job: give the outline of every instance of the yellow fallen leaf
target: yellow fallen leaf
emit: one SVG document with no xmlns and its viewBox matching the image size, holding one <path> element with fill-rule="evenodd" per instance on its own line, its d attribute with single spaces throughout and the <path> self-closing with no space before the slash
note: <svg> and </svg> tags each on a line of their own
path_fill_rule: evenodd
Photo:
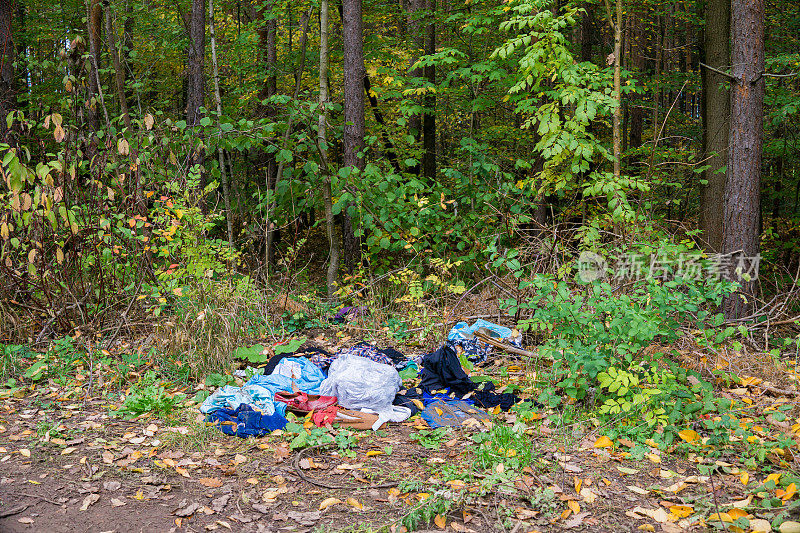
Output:
<svg viewBox="0 0 800 533">
<path fill-rule="evenodd" d="M 787 501 L 793 497 L 797 492 L 797 488 L 795 483 L 791 483 L 786 489 L 782 491 L 777 491 L 783 494 L 775 494 L 784 501 Z"/>
<path fill-rule="evenodd" d="M 319 506 L 319 510 L 322 511 L 334 505 L 342 503 L 342 501 L 336 498 L 330 497 L 322 501 Z"/>
<path fill-rule="evenodd" d="M 728 513 L 723 512 L 721 513 L 714 513 L 708 517 L 707 522 L 714 522 L 712 521 L 720 522 L 718 521 L 727 522 L 732 522 L 733 520 Z"/>
<path fill-rule="evenodd" d="M 652 462 L 657 464 L 662 462 L 661 461 L 661 457 L 658 455 L 650 453 L 651 454 L 647 454 L 647 458 Z"/>
<path fill-rule="evenodd" d="M 434 517 L 434 522 L 439 529 L 443 529 L 443 531 L 446 527 L 446 519 L 443 515 L 437 514 L 435 518 Z"/>
<path fill-rule="evenodd" d="M 693 511 L 693 507 L 685 505 L 676 505 L 669 508 L 670 512 L 678 518 L 683 518 L 687 517 L 691 515 Z"/>
<path fill-rule="evenodd" d="M 596 500 L 597 496 L 594 492 L 589 489 L 584 487 L 580 492 L 580 496 L 582 497 L 584 502 L 591 504 Z"/>
<path fill-rule="evenodd" d="M 576 476 L 574 478 L 574 482 L 575 492 L 579 494 L 580 494 L 581 488 L 583 483 L 582 479 Z"/>
<path fill-rule="evenodd" d="M 602 448 L 609 447 L 613 446 L 613 442 L 606 436 L 602 436 L 598 438 L 594 444 L 594 447 L 598 448 Z"/>
<path fill-rule="evenodd" d="M 497 406 L 491 410 L 491 414 L 494 415 L 499 415 L 501 411 L 501 407 L 499 405 Z"/>
<path fill-rule="evenodd" d="M 581 513 L 580 512 L 580 506 L 578 502 L 570 500 L 567 504 L 568 508 L 575 514 Z"/>
<path fill-rule="evenodd" d="M 347 506 L 348 505 L 359 510 L 363 510 L 363 504 L 354 498 L 350 497 L 346 499 Z"/>
<path fill-rule="evenodd" d="M 734 520 L 736 520 L 740 518 L 751 516 L 751 515 L 742 509 L 734 508 L 730 510 L 726 513 Z"/>
<path fill-rule="evenodd" d="M 739 478 L 742 484 L 746 486 L 747 485 L 749 481 L 749 477 L 750 477 L 748 472 L 743 472 L 740 476 L 740 478 Z"/>
<path fill-rule="evenodd" d="M 770 481 L 774 481 L 777 484 L 781 476 L 781 473 L 774 473 L 770 474 L 765 478 L 764 483 L 766 483 Z"/>
<path fill-rule="evenodd" d="M 700 439 L 700 435 L 696 431 L 689 429 L 683 430 L 678 433 L 679 437 L 685 441 L 690 443 L 696 441 Z"/>
<path fill-rule="evenodd" d="M 467 485 L 461 480 L 451 480 L 446 482 L 447 485 L 454 489 L 462 489 Z"/>
<path fill-rule="evenodd" d="M 141 489 L 137 491 L 133 497 L 134 499 L 139 500 L 143 500 L 144 498 L 143 492 Z"/>
<path fill-rule="evenodd" d="M 649 491 L 645 489 L 643 489 L 637 486 L 631 485 L 632 486 L 627 486 L 628 489 L 633 492 L 639 494 L 644 495 L 649 493 Z"/>
<path fill-rule="evenodd" d="M 175 469 L 177 473 L 184 477 L 189 478 L 191 477 L 186 469 L 181 467 L 176 467 Z"/>
<path fill-rule="evenodd" d="M 656 531 L 653 525 L 649 524 L 644 524 L 639 526 L 638 525 L 638 529 L 642 531 L 652 532 Z"/>
<path fill-rule="evenodd" d="M 366 456 L 369 457 L 383 455 L 384 452 L 376 450 L 371 450 L 366 453 Z"/>
<path fill-rule="evenodd" d="M 29 458 L 31 457 L 31 453 L 29 449 L 20 449 L 19 452 L 23 457 Z"/>
<path fill-rule="evenodd" d="M 396 487 L 395 487 L 388 489 L 388 495 L 393 496 L 399 496 L 400 492 Z"/>
</svg>

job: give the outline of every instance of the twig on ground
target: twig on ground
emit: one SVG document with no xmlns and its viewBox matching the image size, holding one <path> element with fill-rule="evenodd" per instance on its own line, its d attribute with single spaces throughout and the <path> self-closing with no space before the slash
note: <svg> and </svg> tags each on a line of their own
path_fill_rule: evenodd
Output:
<svg viewBox="0 0 800 533">
<path fill-rule="evenodd" d="M 323 444 L 306 448 L 297 453 L 293 462 L 293 466 L 296 473 L 300 478 L 309 483 L 320 487 L 334 490 L 341 489 L 347 489 L 354 490 L 390 488 L 395 487 L 399 482 L 393 481 L 380 484 L 363 485 L 363 486 L 354 485 L 332 484 L 312 479 L 303 473 L 300 467 L 300 461 L 307 452 L 332 446 L 329 444 Z"/>
</svg>

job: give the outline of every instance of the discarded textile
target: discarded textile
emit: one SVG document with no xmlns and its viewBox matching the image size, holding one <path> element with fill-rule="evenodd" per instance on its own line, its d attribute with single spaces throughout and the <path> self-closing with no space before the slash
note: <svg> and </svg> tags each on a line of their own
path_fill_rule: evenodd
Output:
<svg viewBox="0 0 800 533">
<path fill-rule="evenodd" d="M 274 401 L 274 394 L 279 391 L 291 391 L 295 389 L 311 394 L 319 394 L 319 387 L 325 377 L 321 370 L 304 357 L 297 357 L 286 361 L 285 367 L 276 366 L 276 370 L 298 376 L 294 378 L 279 373 L 274 373 L 267 376 L 259 375 L 254 376 L 241 388 L 230 386 L 221 387 L 205 400 L 200 408 L 200 412 L 207 413 L 224 408 L 234 410 L 243 404 L 248 404 L 260 410 L 265 414 L 270 415 L 276 412 L 281 415 L 285 414 L 285 404 L 280 403 L 276 405 Z"/>
<path fill-rule="evenodd" d="M 296 414 L 305 415 L 312 411 L 321 411 L 333 406 L 337 403 L 337 398 L 332 396 L 327 396 L 311 395 L 301 392 L 278 391 L 274 397 L 275 402 L 280 402 L 286 404 L 286 409 L 291 412 Z"/>
<path fill-rule="evenodd" d="M 424 408 L 423 395 L 422 389 L 418 388 L 404 389 L 399 390 L 392 403 L 396 406 L 402 406 L 411 410 L 411 416 L 414 416 Z"/>
<path fill-rule="evenodd" d="M 423 369 L 421 373 L 421 388 L 430 392 L 449 388 L 458 395 L 462 396 L 476 389 L 478 385 L 471 380 L 464 371 L 453 348 L 448 345 L 443 345 L 439 349 L 423 358 Z"/>
<path fill-rule="evenodd" d="M 495 387 L 491 381 L 484 382 L 479 385 L 472 381 L 464 371 L 459 360 L 451 346 L 444 345 L 435 352 L 424 356 L 420 387 L 425 393 L 434 394 L 438 391 L 444 391 L 449 396 L 462 398 L 471 392 L 470 399 L 474 401 L 476 405 L 487 408 L 499 406 L 505 411 L 509 410 L 511 406 L 519 400 L 513 393 L 494 393 Z M 430 400 L 426 401 L 423 396 L 423 401 L 428 404 Z"/>
<path fill-rule="evenodd" d="M 223 433 L 244 438 L 251 436 L 263 436 L 277 429 L 283 429 L 287 423 L 287 419 L 277 413 L 266 414 L 246 404 L 242 404 L 234 410 L 228 409 L 217 409 L 207 415 L 207 420 L 216 424 Z"/>
<path fill-rule="evenodd" d="M 380 350 L 372 344 L 361 342 L 350 348 L 343 349 L 332 355 L 314 355 L 309 359 L 322 370 L 327 370 L 335 360 L 346 355 L 353 355 L 363 357 L 379 363 L 391 366 L 395 365 L 391 355 L 388 355 L 385 350 Z M 392 349 L 387 349 L 393 352 L 399 353 Z"/>
<path fill-rule="evenodd" d="M 409 407 L 395 406 L 385 409 L 380 412 L 365 408 L 361 410 L 362 412 L 379 415 L 377 421 L 373 424 L 371 428 L 375 432 L 387 422 L 403 422 L 411 416 L 412 411 Z"/>
<path fill-rule="evenodd" d="M 422 412 L 421 416 L 431 428 L 436 428 L 446 426 L 458 427 L 462 426 L 467 419 L 473 419 L 477 421 L 492 419 L 486 412 L 464 402 L 452 400 L 448 401 L 436 400 L 428 405 Z"/>
<path fill-rule="evenodd" d="M 267 375 L 272 374 L 279 362 L 285 358 L 289 358 L 303 356 L 309 359 L 316 355 L 323 356 L 328 356 L 331 354 L 322 348 L 314 347 L 299 350 L 293 353 L 279 354 L 275 355 L 262 365 L 260 366 L 264 368 L 264 374 Z"/>
<path fill-rule="evenodd" d="M 459 322 L 450 330 L 447 340 L 447 344 L 453 348 L 460 346 L 467 355 L 470 362 L 475 363 L 480 363 L 485 362 L 493 350 L 493 346 L 485 342 L 474 336 L 474 333 L 480 329 L 488 331 L 492 336 L 502 340 L 516 347 L 521 347 L 522 343 L 522 338 L 520 334 L 515 335 L 511 329 L 501 326 L 495 324 L 479 318 L 471 327 L 465 322 Z"/>
<path fill-rule="evenodd" d="M 402 367 L 398 369 L 400 375 L 403 380 L 412 379 L 418 377 L 419 372 L 419 368 L 416 362 L 410 360 L 406 360 Z"/>
<path fill-rule="evenodd" d="M 340 405 L 346 408 L 353 409 L 369 408 L 379 413 L 391 410 L 392 402 L 402 383 L 399 375 L 393 367 L 350 353 L 338 358 L 331 364 L 328 376 L 320 385 L 320 394 L 328 396 L 336 396 Z"/>
<path fill-rule="evenodd" d="M 339 324 L 352 321 L 356 318 L 369 315 L 370 311 L 367 307 L 359 306 L 347 306 L 339 310 L 334 317 L 332 321 L 335 324 Z"/>
</svg>

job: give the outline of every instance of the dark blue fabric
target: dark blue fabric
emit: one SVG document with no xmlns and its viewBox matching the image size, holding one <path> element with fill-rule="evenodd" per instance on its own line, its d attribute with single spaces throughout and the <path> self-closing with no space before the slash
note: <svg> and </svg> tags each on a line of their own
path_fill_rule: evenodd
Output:
<svg viewBox="0 0 800 533">
<path fill-rule="evenodd" d="M 251 436 L 263 436 L 277 429 L 283 429 L 288 422 L 286 418 L 276 412 L 272 415 L 266 415 L 246 404 L 241 404 L 236 410 L 226 409 L 219 409 L 207 414 L 207 420 L 214 423 L 223 433 L 244 438 Z"/>
</svg>

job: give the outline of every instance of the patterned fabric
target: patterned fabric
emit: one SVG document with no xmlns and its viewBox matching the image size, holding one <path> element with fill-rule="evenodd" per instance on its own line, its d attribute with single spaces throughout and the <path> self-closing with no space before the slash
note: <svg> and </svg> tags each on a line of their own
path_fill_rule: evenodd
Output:
<svg viewBox="0 0 800 533">
<path fill-rule="evenodd" d="M 472 326 L 468 326 L 466 322 L 461 322 L 455 325 L 448 334 L 447 345 L 454 349 L 460 347 L 467 356 L 469 361 L 474 364 L 479 364 L 485 362 L 492 353 L 494 348 L 489 344 L 482 341 L 474 336 L 474 332 L 481 328 L 486 329 L 496 334 L 497 338 L 513 346 L 520 348 L 522 347 L 522 336 L 518 334 L 512 337 L 512 330 L 492 323 L 484 320 L 478 320 Z"/>
<path fill-rule="evenodd" d="M 350 348 L 343 349 L 332 355 L 317 354 L 310 358 L 311 362 L 323 370 L 327 369 L 333 361 L 344 355 L 349 354 L 364 357 L 373 361 L 391 366 L 395 366 L 393 360 L 387 355 L 383 353 L 376 347 L 367 343 L 361 342 Z"/>
</svg>

